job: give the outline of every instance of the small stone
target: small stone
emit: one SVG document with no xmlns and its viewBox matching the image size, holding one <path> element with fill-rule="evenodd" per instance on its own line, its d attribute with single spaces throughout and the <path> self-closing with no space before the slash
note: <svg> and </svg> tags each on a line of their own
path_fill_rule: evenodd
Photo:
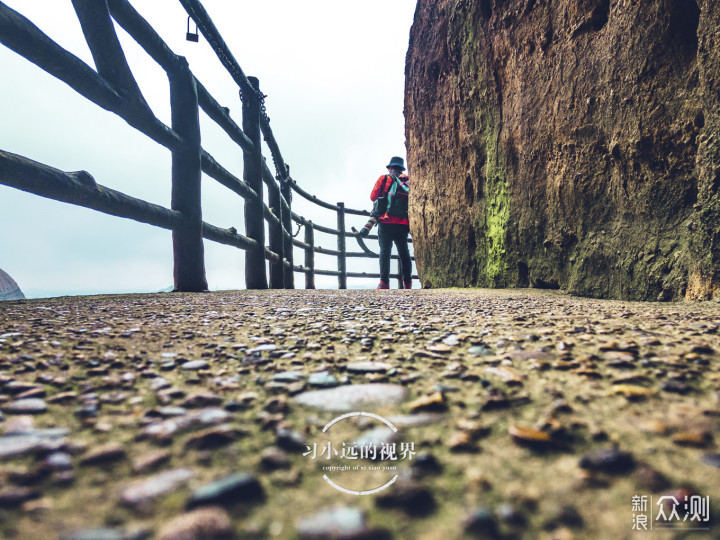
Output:
<svg viewBox="0 0 720 540">
<path fill-rule="evenodd" d="M 412 412 L 427 411 L 438 412 L 447 410 L 447 405 L 444 396 L 441 392 L 436 392 L 427 396 L 423 396 L 409 403 L 408 406 Z"/>
<path fill-rule="evenodd" d="M 39 497 L 39 493 L 33 489 L 25 487 L 6 487 L 1 489 L 0 490 L 0 508 L 6 508 L 17 507 L 29 500 L 34 499 Z"/>
<path fill-rule="evenodd" d="M 555 442 L 549 433 L 533 428 L 526 427 L 522 426 L 512 425 L 507 430 L 515 442 L 522 445 L 538 448 L 546 448 L 553 445 Z"/>
<path fill-rule="evenodd" d="M 194 360 L 196 361 L 191 361 L 184 363 L 180 366 L 181 370 L 188 371 L 197 371 L 203 369 L 207 369 L 209 366 L 207 362 L 203 360 Z"/>
<path fill-rule="evenodd" d="M 478 507 L 464 520 L 463 527 L 465 532 L 475 538 L 485 539 L 496 538 L 499 536 L 495 518 L 491 510 L 486 507 Z"/>
<path fill-rule="evenodd" d="M 620 394 L 630 400 L 636 400 L 643 399 L 654 394 L 653 390 L 641 386 L 626 384 L 621 384 L 613 386 L 612 393 L 615 394 Z"/>
<path fill-rule="evenodd" d="M 61 535 L 59 540 L 143 540 L 149 537 L 149 531 L 141 529 L 137 530 L 128 530 L 108 528 L 97 528 L 95 529 L 89 529 L 79 530 L 67 535 Z"/>
<path fill-rule="evenodd" d="M 264 410 L 272 414 L 283 413 L 287 412 L 288 408 L 288 403 L 286 397 L 281 395 L 271 399 L 263 406 Z"/>
<path fill-rule="evenodd" d="M 72 457 L 68 453 L 62 452 L 53 452 L 46 457 L 44 461 L 44 465 L 51 470 L 60 471 L 67 470 L 71 470 L 73 466 Z"/>
<path fill-rule="evenodd" d="M 486 373 L 500 377 L 504 383 L 510 386 L 511 385 L 521 386 L 523 383 L 523 377 L 516 371 L 510 368 L 506 367 L 491 367 L 493 366 L 485 368 Z"/>
<path fill-rule="evenodd" d="M 264 500 L 265 494 L 260 482 L 250 473 L 236 473 L 218 480 L 204 485 L 196 489 L 192 494 L 188 502 L 188 508 L 191 509 L 199 506 L 212 505 L 230 505 L 240 501 L 259 501 Z"/>
<path fill-rule="evenodd" d="M 702 461 L 708 465 L 712 466 L 713 467 L 720 468 L 720 454 L 706 454 L 702 456 Z"/>
<path fill-rule="evenodd" d="M 347 371 L 354 373 L 385 373 L 393 367 L 387 363 L 377 362 L 355 362 L 349 363 L 346 367 Z"/>
<path fill-rule="evenodd" d="M 261 458 L 260 465 L 266 470 L 289 469 L 291 464 L 285 453 L 276 447 L 271 447 L 263 450 L 261 454 Z"/>
<path fill-rule="evenodd" d="M 8 435 L 0 437 L 0 459 L 10 458 L 22 455 L 31 454 L 35 452 L 47 452 L 61 449 L 66 444 L 62 438 L 66 431 L 61 431 L 56 435 L 49 435 L 45 436 L 41 431 L 24 434 Z"/>
<path fill-rule="evenodd" d="M 212 427 L 192 435 L 185 441 L 185 448 L 191 449 L 202 450 L 213 449 L 230 444 L 249 434 L 247 431 L 227 424 Z"/>
<path fill-rule="evenodd" d="M 414 427 L 427 425 L 439 422 L 444 420 L 446 416 L 442 414 L 432 413 L 421 413 L 417 414 L 396 416 L 390 416 L 386 418 L 396 427 Z"/>
<path fill-rule="evenodd" d="M 644 491 L 659 492 L 668 489 L 671 485 L 670 480 L 661 473 L 647 465 L 642 465 L 637 468 L 633 475 L 635 479 L 637 488 Z"/>
<path fill-rule="evenodd" d="M 9 419 L 4 423 L 5 434 L 24 434 L 33 431 L 35 422 L 33 416 L 18 416 Z"/>
<path fill-rule="evenodd" d="M 232 538 L 233 533 L 230 516 L 223 508 L 213 507 L 199 509 L 179 515 L 163 525 L 158 532 L 157 536 L 158 540 L 218 540 Z"/>
<path fill-rule="evenodd" d="M 684 395 L 694 390 L 688 385 L 679 381 L 674 380 L 670 380 L 663 383 L 661 387 L 662 390 L 668 392 L 680 394 Z"/>
<path fill-rule="evenodd" d="M 3 393 L 12 395 L 16 395 L 21 394 L 25 392 L 38 389 L 42 389 L 42 387 L 34 384 L 20 381 L 11 381 L 3 386 L 2 389 Z"/>
<path fill-rule="evenodd" d="M 124 488 L 121 492 L 120 497 L 123 502 L 132 506 L 141 506 L 169 492 L 186 483 L 195 475 L 191 469 L 182 468 L 164 471 L 151 477 L 136 481 Z"/>
<path fill-rule="evenodd" d="M 693 430 L 689 431 L 685 431 L 677 433 L 672 437 L 672 441 L 676 444 L 683 446 L 689 446 L 699 448 L 703 448 L 712 443 L 713 438 L 711 433 L 703 430 Z"/>
<path fill-rule="evenodd" d="M 339 383 L 336 377 L 328 372 L 324 370 L 323 372 L 313 373 L 308 377 L 308 384 L 311 386 L 325 388 L 330 388 L 337 387 Z"/>
<path fill-rule="evenodd" d="M 145 472 L 169 461 L 171 457 L 171 452 L 164 450 L 155 450 L 141 455 L 133 460 L 132 466 L 133 470 L 137 473 Z"/>
<path fill-rule="evenodd" d="M 403 386 L 392 384 L 355 384 L 335 388 L 311 391 L 297 395 L 294 399 L 298 404 L 309 407 L 331 412 L 346 412 L 360 410 L 369 410 L 399 403 L 405 396 L 406 390 Z"/>
<path fill-rule="evenodd" d="M 323 510 L 311 516 L 300 519 L 297 528 L 298 535 L 302 538 L 320 538 L 324 539 L 357 538 L 368 536 L 363 510 L 353 507 L 336 507 Z"/>
<path fill-rule="evenodd" d="M 412 462 L 411 466 L 413 470 L 418 472 L 422 475 L 429 474 L 438 474 L 442 472 L 443 468 L 437 458 L 432 454 L 425 452 L 421 452 L 416 455 Z"/>
<path fill-rule="evenodd" d="M 375 500 L 376 505 L 381 508 L 398 508 L 413 516 L 423 516 L 432 513 L 436 507 L 436 503 L 431 491 L 427 488 L 421 485 L 411 481 L 398 481 L 394 485 L 378 494 Z"/>
<path fill-rule="evenodd" d="M 189 408 L 196 408 L 211 407 L 219 405 L 223 402 L 223 397 L 215 393 L 206 391 L 207 392 L 200 392 L 186 398 L 181 404 L 182 407 Z"/>
<path fill-rule="evenodd" d="M 580 467 L 593 471 L 611 474 L 621 474 L 632 470 L 635 466 L 635 461 L 632 454 L 626 451 L 622 451 L 614 448 L 591 451 L 580 459 Z"/>
<path fill-rule="evenodd" d="M 467 431 L 459 430 L 450 435 L 447 444 L 449 448 L 452 452 L 477 452 L 478 449 L 474 442 L 473 437 Z"/>
<path fill-rule="evenodd" d="M 574 528 L 579 528 L 583 526 L 584 520 L 582 516 L 574 506 L 570 505 L 562 505 L 551 513 L 550 517 L 547 518 L 544 524 L 545 527 L 550 529 L 562 526 L 566 526 Z"/>
<path fill-rule="evenodd" d="M 306 443 L 305 439 L 301 433 L 297 431 L 285 428 L 281 428 L 276 431 L 276 444 L 283 449 L 290 452 L 298 452 L 306 450 Z"/>
<path fill-rule="evenodd" d="M 300 381 L 304 379 L 303 373 L 295 371 L 287 371 L 283 372 L 277 373 L 271 376 L 271 380 L 278 382 L 291 383 Z"/>
<path fill-rule="evenodd" d="M 47 406 L 44 400 L 39 398 L 29 398 L 25 399 L 20 399 L 6 404 L 2 406 L 2 410 L 6 413 L 11 414 L 40 414 L 47 411 Z"/>
<path fill-rule="evenodd" d="M 100 465 L 124 459 L 126 456 L 126 452 L 124 448 L 121 444 L 115 442 L 111 442 L 91 449 L 81 458 L 80 463 L 82 465 Z"/>
<path fill-rule="evenodd" d="M 369 430 L 365 432 L 353 442 L 358 448 L 367 447 L 374 447 L 379 448 L 392 442 L 396 438 L 397 433 L 388 427 L 384 426 L 380 426 Z"/>
</svg>

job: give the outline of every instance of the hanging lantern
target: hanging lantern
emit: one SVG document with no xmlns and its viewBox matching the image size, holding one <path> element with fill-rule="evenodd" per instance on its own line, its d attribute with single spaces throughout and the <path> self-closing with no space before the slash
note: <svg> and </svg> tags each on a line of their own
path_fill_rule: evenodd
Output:
<svg viewBox="0 0 720 540">
<path fill-rule="evenodd" d="M 196 24 L 196 29 L 194 33 L 193 34 L 190 30 L 190 22 L 191 18 L 192 17 L 188 16 L 187 27 L 186 40 L 189 41 L 194 42 L 198 42 L 199 40 L 197 26 Z"/>
</svg>

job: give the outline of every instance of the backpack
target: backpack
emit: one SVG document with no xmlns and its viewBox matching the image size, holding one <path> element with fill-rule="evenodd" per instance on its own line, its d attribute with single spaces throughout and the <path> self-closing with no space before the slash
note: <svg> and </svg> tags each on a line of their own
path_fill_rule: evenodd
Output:
<svg viewBox="0 0 720 540">
<path fill-rule="evenodd" d="M 409 181 L 406 179 L 402 179 L 398 176 L 393 175 L 389 175 L 393 179 L 392 184 L 387 196 L 387 215 L 403 219 L 408 219 L 408 208 L 409 186 Z"/>
</svg>

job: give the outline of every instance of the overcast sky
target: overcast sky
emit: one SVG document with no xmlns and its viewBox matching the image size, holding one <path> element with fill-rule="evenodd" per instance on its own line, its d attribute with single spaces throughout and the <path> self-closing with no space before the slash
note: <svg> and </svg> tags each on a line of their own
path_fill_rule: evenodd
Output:
<svg viewBox="0 0 720 540">
<path fill-rule="evenodd" d="M 404 63 L 416 0 L 366 0 L 362 3 L 334 0 L 203 0 L 204 5 L 246 74 L 259 77 L 273 130 L 293 176 L 306 190 L 329 202 L 345 201 L 348 207 L 370 209 L 369 191 L 391 156 L 405 156 L 403 107 Z M 0 267 L 14 278 L 28 297 L 89 293 L 152 292 L 172 286 L 171 232 L 165 230 L 47 199 L 0 185 Z M 96 106 L 25 59 L 0 44 L 0 148 L 66 171 L 88 170 L 100 184 L 169 208 L 170 200 L 170 152 L 128 126 L 122 119 Z M 187 57 L 195 75 L 240 124 L 242 111 L 236 87 L 202 37 L 199 44 L 185 41 L 187 17 L 178 0 L 130 0 L 134 7 L 150 22 L 176 54 Z M 5 4 L 27 17 L 58 44 L 94 66 L 70 0 L 3 0 Z M 118 27 L 125 54 L 144 95 L 160 120 L 170 126 L 169 92 L 166 74 Z M 206 268 L 210 290 L 244 288 L 243 251 L 205 240 Z M 243 230 L 242 200 L 207 176 L 203 176 L 203 219 L 211 224 Z M 203 147 L 238 177 L 242 176 L 242 153 L 219 128 L 201 114 Z M 332 228 L 337 222 L 333 212 L 316 209 L 295 195 L 294 211 Z M 316 245 L 334 249 L 336 238 L 317 234 Z M 335 269 L 335 259 L 319 257 L 317 268 Z M 337 279 L 316 277 L 318 286 L 337 287 Z M 348 216 L 348 226 L 363 226 L 364 218 Z M 376 272 L 377 261 L 368 261 L 363 270 Z M 349 260 L 350 270 L 360 269 L 357 258 Z M 362 281 L 349 280 L 349 286 L 370 286 Z M 296 285 L 303 286 L 303 276 L 296 273 Z M 357 250 L 355 242 L 348 241 L 348 249 Z M 296 261 L 302 261 L 302 253 L 296 249 Z"/>
</svg>

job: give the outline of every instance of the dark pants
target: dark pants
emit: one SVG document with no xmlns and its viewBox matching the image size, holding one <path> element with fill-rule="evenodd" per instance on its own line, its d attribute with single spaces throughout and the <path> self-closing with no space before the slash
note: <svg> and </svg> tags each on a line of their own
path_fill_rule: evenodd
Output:
<svg viewBox="0 0 720 540">
<path fill-rule="evenodd" d="M 403 282 L 408 285 L 411 281 L 412 271 L 408 245 L 409 225 L 395 224 L 379 223 L 378 236 L 380 251 L 380 280 L 389 285 L 390 261 L 392 245 L 394 242 L 402 264 Z"/>
</svg>

